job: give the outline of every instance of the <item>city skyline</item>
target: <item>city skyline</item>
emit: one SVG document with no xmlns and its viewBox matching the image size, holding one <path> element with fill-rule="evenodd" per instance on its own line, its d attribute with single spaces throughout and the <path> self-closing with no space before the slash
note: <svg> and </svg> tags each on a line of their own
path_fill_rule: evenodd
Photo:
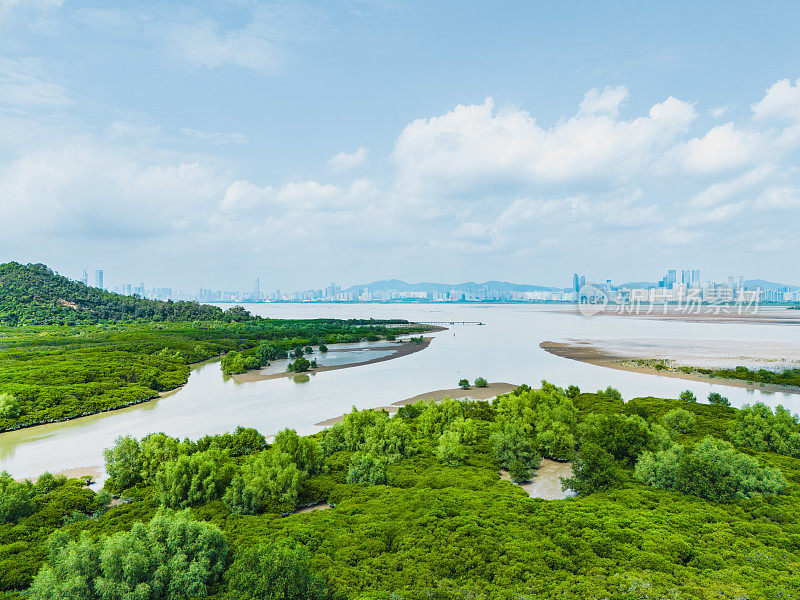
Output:
<svg viewBox="0 0 800 600">
<path fill-rule="evenodd" d="M 614 279 L 629 280 L 667 264 L 700 263 L 711 278 L 725 277 L 728 266 L 772 280 L 796 279 L 791 257 L 800 253 L 797 229 L 800 206 L 800 59 L 795 46 L 800 16 L 794 3 L 773 2 L 769 10 L 746 4 L 517 3 L 511 12 L 486 4 L 401 2 L 161 4 L 34 2 L 0 3 L 0 173 L 0 220 L 8 225 L 0 242 L 3 259 L 48 264 L 74 277 L 95 261 L 122 283 L 151 279 L 175 287 L 237 287 L 257 274 L 290 290 L 335 277 L 357 283 L 391 275 L 406 280 L 540 280 L 554 285 L 576 265 L 593 274 L 615 264 Z"/>
<path fill-rule="evenodd" d="M 800 302 L 800 286 L 778 282 L 769 282 L 762 279 L 745 279 L 743 275 L 728 275 L 724 281 L 702 279 L 700 268 L 668 268 L 665 275 L 652 281 L 615 282 L 611 279 L 594 279 L 583 274 L 573 273 L 571 286 L 547 286 L 539 282 L 515 283 L 494 280 L 481 282 L 474 281 L 457 283 L 429 282 L 410 283 L 395 279 L 379 280 L 364 284 L 355 284 L 345 287 L 333 281 L 323 287 L 281 291 L 279 287 L 262 288 L 262 277 L 254 277 L 250 289 L 236 288 L 223 290 L 203 287 L 191 289 L 164 287 L 147 287 L 143 281 L 137 285 L 126 283 L 111 288 L 102 286 L 104 273 L 102 269 L 95 270 L 95 286 L 117 293 L 161 300 L 190 300 L 202 302 L 311 302 L 319 301 L 376 302 L 396 301 L 469 302 L 579 302 L 583 298 L 600 292 L 611 301 L 677 302 L 692 299 L 710 302 L 723 301 Z M 87 286 L 86 269 L 80 280 Z M 744 294 L 744 290 L 758 294 Z"/>
</svg>

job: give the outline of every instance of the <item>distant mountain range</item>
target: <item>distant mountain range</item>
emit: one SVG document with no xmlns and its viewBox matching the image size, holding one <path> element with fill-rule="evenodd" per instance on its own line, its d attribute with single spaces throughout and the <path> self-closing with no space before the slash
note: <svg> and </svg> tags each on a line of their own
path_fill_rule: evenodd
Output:
<svg viewBox="0 0 800 600">
<path fill-rule="evenodd" d="M 752 289 L 760 289 L 765 291 L 772 290 L 776 290 L 780 288 L 788 288 L 789 291 L 800 289 L 800 287 L 786 284 L 771 282 L 760 279 L 755 279 L 753 280 L 748 280 L 744 281 L 745 288 Z"/>
<path fill-rule="evenodd" d="M 547 291 L 559 291 L 567 288 L 542 286 L 495 281 L 487 281 L 482 283 L 468 282 L 453 284 L 427 282 L 409 283 L 396 279 L 390 279 L 372 282 L 368 284 L 351 286 L 345 290 L 347 292 L 365 290 L 372 292 L 394 290 L 401 292 L 446 292 L 453 289 L 458 289 L 466 291 L 477 291 L 483 289 L 494 289 L 502 292 Z"/>
<path fill-rule="evenodd" d="M 453 284 L 429 282 L 410 283 L 397 279 L 388 279 L 350 287 L 342 291 L 351 292 L 366 290 L 372 292 L 395 290 L 399 292 L 446 292 L 453 289 L 458 289 L 466 291 L 477 291 L 483 289 L 491 289 L 503 292 L 547 291 L 559 291 L 572 289 L 568 287 L 556 287 L 514 283 L 492 280 L 481 283 L 477 282 L 466 282 Z M 757 279 L 743 281 L 746 289 L 776 290 L 787 287 L 790 291 L 800 289 L 800 287 Z M 652 282 L 639 281 L 613 285 L 614 288 L 645 288 L 656 287 L 657 283 Z"/>
</svg>

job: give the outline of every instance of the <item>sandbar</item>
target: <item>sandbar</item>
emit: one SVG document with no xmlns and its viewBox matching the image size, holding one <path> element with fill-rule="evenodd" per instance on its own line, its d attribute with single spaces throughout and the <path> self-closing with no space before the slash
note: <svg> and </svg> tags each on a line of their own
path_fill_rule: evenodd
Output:
<svg viewBox="0 0 800 600">
<path fill-rule="evenodd" d="M 798 357 L 785 358 L 788 349 L 787 344 L 779 345 L 770 353 L 763 343 L 760 356 L 750 356 L 736 355 L 735 341 L 708 341 L 709 344 L 728 344 L 732 350 L 729 357 L 698 357 L 690 358 L 674 349 L 672 355 L 665 354 L 664 344 L 658 349 L 653 343 L 649 349 L 644 343 L 638 348 L 633 343 L 624 348 L 617 342 L 609 343 L 599 340 L 572 340 L 565 342 L 542 341 L 540 347 L 551 354 L 589 364 L 619 370 L 721 385 L 773 393 L 800 393 L 800 387 L 763 383 L 756 383 L 735 379 L 712 377 L 696 371 L 688 373 L 678 370 L 678 366 L 721 368 L 735 368 L 734 363 L 756 369 L 763 368 L 767 362 L 786 368 L 796 368 Z M 664 361 L 668 368 L 660 369 L 637 361 Z M 668 340 L 677 346 L 682 340 Z M 704 364 L 689 364 L 693 360 Z M 613 345 L 614 351 L 608 350 Z"/>
</svg>

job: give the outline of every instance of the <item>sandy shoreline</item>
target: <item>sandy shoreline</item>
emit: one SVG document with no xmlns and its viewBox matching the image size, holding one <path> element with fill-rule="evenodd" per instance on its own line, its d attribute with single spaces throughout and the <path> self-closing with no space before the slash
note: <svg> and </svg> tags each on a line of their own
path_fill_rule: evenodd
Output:
<svg viewBox="0 0 800 600">
<path fill-rule="evenodd" d="M 419 401 L 440 401 L 446 398 L 456 399 L 485 400 L 503 394 L 508 393 L 516 389 L 519 385 L 503 382 L 491 382 L 484 388 L 479 388 L 472 386 L 467 390 L 460 388 L 441 389 L 424 393 L 395 402 L 390 405 L 370 409 L 378 411 L 384 410 L 390 413 L 394 413 L 402 406 L 415 403 Z M 343 421 L 345 415 L 339 415 L 314 424 L 320 427 L 327 427 Z"/>
<path fill-rule="evenodd" d="M 62 475 L 70 479 L 79 479 L 83 477 L 90 477 L 92 481 L 97 480 L 102 474 L 102 470 L 100 466 L 91 466 L 87 467 L 80 467 L 70 468 L 52 472 L 53 475 L 58 476 Z M 28 480 L 35 484 L 41 475 L 33 477 L 27 477 L 17 480 L 20 481 Z"/>
<path fill-rule="evenodd" d="M 539 344 L 542 349 L 554 355 L 589 364 L 619 370 L 705 383 L 709 383 L 765 392 L 774 393 L 785 393 L 800 394 L 800 387 L 771 384 L 752 383 L 740 380 L 711 377 L 698 373 L 685 373 L 681 371 L 669 370 L 658 370 L 653 367 L 643 365 L 633 364 L 629 361 L 643 360 L 643 356 L 623 356 L 606 352 L 588 341 L 579 341 L 563 343 L 557 342 L 545 341 Z"/>
<path fill-rule="evenodd" d="M 398 344 L 395 351 L 389 355 L 358 362 L 344 364 L 340 365 L 320 366 L 316 368 L 312 368 L 305 372 L 307 374 L 312 374 L 373 364 L 407 356 L 425 349 L 429 346 L 433 339 L 432 337 L 424 337 L 421 344 L 409 342 L 405 342 Z M 284 372 L 267 374 L 263 374 L 260 369 L 240 374 L 232 375 L 232 378 L 239 383 L 262 381 L 288 377 L 294 377 L 300 373 Z"/>
</svg>

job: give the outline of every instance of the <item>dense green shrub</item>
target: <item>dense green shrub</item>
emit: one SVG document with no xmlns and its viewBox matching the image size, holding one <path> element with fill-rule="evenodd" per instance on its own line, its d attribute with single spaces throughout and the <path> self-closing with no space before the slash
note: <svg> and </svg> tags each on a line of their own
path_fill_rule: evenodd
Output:
<svg viewBox="0 0 800 600">
<path fill-rule="evenodd" d="M 49 558 L 36 577 L 31 588 L 31 600 L 180 600 L 207 596 L 215 583 L 220 580 L 226 562 L 227 548 L 225 537 L 216 526 L 191 520 L 187 513 L 161 512 L 147 524 L 137 523 L 130 532 L 124 532 L 94 540 L 85 533 L 76 541 L 71 541 L 65 532 L 57 532 L 49 541 Z"/>
<path fill-rule="evenodd" d="M 769 494 L 782 493 L 786 488 L 786 481 L 778 469 L 761 467 L 756 459 L 736 451 L 730 443 L 707 437 L 690 450 L 678 445 L 658 453 L 645 452 L 637 464 L 633 475 L 644 484 L 697 496 L 717 502 L 727 502 Z"/>
<path fill-rule="evenodd" d="M 564 490 L 572 490 L 582 496 L 598 491 L 609 489 L 619 484 L 623 479 L 623 472 L 619 465 L 607 450 L 595 443 L 587 442 L 582 445 L 572 465 L 573 476 L 562 480 L 562 486 Z"/>
<path fill-rule="evenodd" d="M 289 456 L 291 461 L 294 462 L 298 469 L 312 475 L 321 472 L 324 466 L 324 456 L 319 444 L 315 439 L 309 438 L 301 438 L 293 429 L 284 429 L 276 435 L 273 447 L 275 453 L 284 453 Z"/>
<path fill-rule="evenodd" d="M 0 523 L 15 523 L 35 512 L 35 506 L 34 502 L 35 490 L 30 481 L 16 482 L 9 473 L 3 471 L 0 475 Z"/>
<path fill-rule="evenodd" d="M 716 392 L 710 392 L 707 398 L 709 404 L 714 405 L 730 406 L 730 402 L 727 397 L 725 397 L 720 394 Z"/>
<path fill-rule="evenodd" d="M 671 443 L 668 435 L 660 426 L 649 427 L 643 418 L 637 415 L 628 416 L 617 413 L 609 414 L 595 414 L 589 415 L 580 428 L 582 444 L 594 444 L 604 449 L 616 459 L 632 466 L 640 455 L 646 450 L 654 450 Z"/>
<path fill-rule="evenodd" d="M 288 364 L 286 368 L 288 372 L 301 373 L 308 371 L 311 368 L 317 368 L 316 360 L 310 361 L 301 356 L 294 361 Z"/>
<path fill-rule="evenodd" d="M 327 588 L 323 579 L 312 571 L 308 552 L 303 548 L 296 548 L 286 545 L 277 545 L 259 544 L 240 553 L 226 574 L 229 600 L 333 600 L 334 596 Z"/>
<path fill-rule="evenodd" d="M 617 389 L 612 387 L 613 386 L 609 386 L 603 391 L 597 393 L 601 394 L 607 398 L 619 402 L 623 402 L 624 400 L 622 395 Z"/>
<path fill-rule="evenodd" d="M 458 432 L 448 428 L 439 438 L 437 444 L 435 453 L 438 460 L 442 463 L 448 466 L 457 466 L 465 461 L 467 452 Z"/>
<path fill-rule="evenodd" d="M 206 450 L 212 446 L 229 451 L 232 457 L 239 457 L 266 449 L 267 445 L 265 437 L 255 429 L 238 426 L 233 433 L 228 433 L 212 436 L 206 436 L 197 441 L 196 446 L 197 450 Z"/>
<path fill-rule="evenodd" d="M 697 399 L 694 393 L 690 390 L 686 390 L 680 393 L 679 399 L 683 402 L 689 404 L 697 403 Z"/>
<path fill-rule="evenodd" d="M 521 427 L 513 423 L 504 423 L 502 428 L 492 433 L 490 440 L 494 460 L 501 469 L 510 470 L 512 464 L 518 462 L 530 469 L 538 468 L 542 458 L 535 450 L 532 441 L 526 436 Z"/>
<path fill-rule="evenodd" d="M 512 480 L 516 483 L 522 483 L 530 481 L 531 467 L 526 463 L 520 460 L 514 460 L 509 467 L 509 474 Z"/>
<path fill-rule="evenodd" d="M 142 457 L 139 441 L 131 436 L 121 436 L 116 439 L 114 446 L 104 450 L 105 469 L 109 477 L 109 487 L 120 490 L 129 488 L 143 481 L 142 473 L 144 464 Z"/>
<path fill-rule="evenodd" d="M 400 459 L 412 456 L 417 453 L 417 448 L 412 431 L 402 418 L 395 417 L 393 418 L 381 418 L 376 421 L 375 425 L 368 430 L 365 441 L 361 448 L 369 454 L 386 457 L 389 462 L 395 462 Z"/>
<path fill-rule="evenodd" d="M 348 469 L 346 479 L 347 483 L 370 485 L 388 485 L 389 479 L 386 467 L 387 463 L 385 458 L 364 454 L 357 452 L 352 457 Z"/>
<path fill-rule="evenodd" d="M 681 408 L 671 410 L 663 416 L 661 420 L 665 428 L 672 434 L 686 434 L 694 431 L 696 423 L 696 418 L 694 414 Z"/>
<path fill-rule="evenodd" d="M 0 393 L 0 419 L 5 419 L 14 420 L 19 418 L 21 411 L 19 404 L 14 396 L 8 393 Z"/>
<path fill-rule="evenodd" d="M 182 453 L 176 460 L 163 463 L 156 473 L 155 482 L 162 504 L 172 508 L 183 508 L 196 504 L 221 498 L 233 478 L 235 470 L 227 451 L 212 447 L 208 450 L 187 455 Z"/>
<path fill-rule="evenodd" d="M 576 444 L 577 412 L 573 403 L 565 394 L 562 389 L 543 381 L 541 390 L 519 389 L 512 393 L 499 396 L 494 400 L 494 407 L 497 411 L 498 423 L 502 426 L 505 422 L 515 423 L 530 437 L 534 440 L 536 450 L 542 455 L 558 460 L 565 460 L 571 456 Z"/>
<path fill-rule="evenodd" d="M 269 450 L 250 457 L 245 464 L 240 475 L 235 476 L 223 497 L 224 502 L 230 511 L 239 514 L 256 514 L 262 512 L 270 505 L 278 505 L 283 508 L 294 508 L 306 473 L 299 468 L 290 455 L 285 452 Z"/>
<path fill-rule="evenodd" d="M 457 400 L 447 398 L 439 402 L 419 403 L 424 409 L 417 420 L 418 430 L 425 436 L 434 439 L 438 439 L 444 432 L 449 424 L 459 418 L 463 418 L 465 404 Z"/>
<path fill-rule="evenodd" d="M 800 457 L 800 419 L 797 415 L 793 415 L 780 404 L 774 411 L 762 403 L 757 403 L 752 406 L 747 405 L 736 413 L 735 422 L 730 432 L 730 438 L 733 443 L 739 446 L 745 446 L 764 451 L 768 451 L 794 457 Z"/>
<path fill-rule="evenodd" d="M 468 379 L 463 378 L 459 380 L 458 384 L 461 389 L 467 390 L 470 388 L 470 384 Z"/>
<path fill-rule="evenodd" d="M 477 377 L 474 383 L 477 388 L 484 388 L 488 387 L 488 382 L 485 378 L 481 377 Z"/>
</svg>

